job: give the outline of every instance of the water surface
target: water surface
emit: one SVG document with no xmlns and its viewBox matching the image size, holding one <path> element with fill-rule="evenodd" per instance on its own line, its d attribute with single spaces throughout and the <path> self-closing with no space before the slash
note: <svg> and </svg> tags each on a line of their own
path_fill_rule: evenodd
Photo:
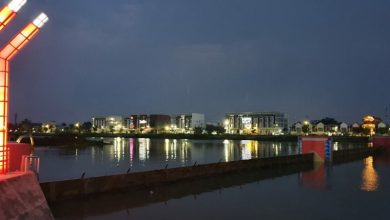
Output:
<svg viewBox="0 0 390 220">
<path fill-rule="evenodd" d="M 177 139 L 119 138 L 105 138 L 104 141 L 111 144 L 103 146 L 89 146 L 80 148 L 70 147 L 38 147 L 34 152 L 39 156 L 41 161 L 39 178 L 41 182 L 80 178 L 84 172 L 86 177 L 90 177 L 126 173 L 129 169 L 133 172 L 157 169 L 161 169 L 167 166 L 171 168 L 174 167 L 189 166 L 195 164 L 201 164 L 270 157 L 299 154 L 298 142 L 267 142 L 248 140 L 235 141 L 229 140 L 195 140 Z M 366 146 L 366 144 L 346 143 L 335 143 L 333 147 L 335 150 Z"/>
</svg>

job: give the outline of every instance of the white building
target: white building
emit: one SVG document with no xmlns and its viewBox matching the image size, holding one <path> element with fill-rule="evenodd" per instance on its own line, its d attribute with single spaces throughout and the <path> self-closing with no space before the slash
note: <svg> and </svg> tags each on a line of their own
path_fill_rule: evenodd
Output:
<svg viewBox="0 0 390 220">
<path fill-rule="evenodd" d="M 349 130 L 348 128 L 349 128 L 348 124 L 344 122 L 343 121 L 340 125 L 340 132 L 343 134 L 348 134 Z"/>
<path fill-rule="evenodd" d="M 199 127 L 204 128 L 205 126 L 205 118 L 204 114 L 196 113 L 190 113 L 186 114 L 179 114 L 172 117 L 172 127 L 173 125 L 175 131 L 181 133 L 193 133 L 194 129 L 194 128 Z"/>
<path fill-rule="evenodd" d="M 230 113 L 226 114 L 224 124 L 225 129 L 227 133 L 234 134 L 250 134 L 271 135 L 282 134 L 283 132 L 288 130 L 288 124 L 287 115 L 283 113 L 279 112 L 241 112 L 237 113 Z"/>
<path fill-rule="evenodd" d="M 94 131 L 99 132 L 110 132 L 114 133 L 116 132 L 120 132 L 124 129 L 123 122 L 123 118 L 122 116 L 110 115 L 112 116 L 102 117 L 93 117 L 92 120 L 92 124 Z"/>
<path fill-rule="evenodd" d="M 315 132 L 312 132 L 318 135 L 323 135 L 325 132 L 325 125 L 321 122 L 320 122 L 316 124 L 315 127 Z"/>
</svg>

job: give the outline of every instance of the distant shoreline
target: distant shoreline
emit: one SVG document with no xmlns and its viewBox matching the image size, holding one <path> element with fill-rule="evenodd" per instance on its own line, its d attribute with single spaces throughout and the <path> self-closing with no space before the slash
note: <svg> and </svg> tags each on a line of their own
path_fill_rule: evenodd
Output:
<svg viewBox="0 0 390 220">
<path fill-rule="evenodd" d="M 104 145 L 103 141 L 95 140 L 87 140 L 87 138 L 106 138 L 104 137 L 111 138 L 121 137 L 126 138 L 139 138 L 162 139 L 180 139 L 203 140 L 247 140 L 264 141 L 287 142 L 297 142 L 300 136 L 294 135 L 282 135 L 278 136 L 270 135 L 234 135 L 230 134 L 212 135 L 204 134 L 200 135 L 188 134 L 113 134 L 91 133 L 76 134 L 74 133 L 48 134 L 34 133 L 33 136 L 35 140 L 37 146 L 43 146 L 47 145 L 52 146 L 69 145 L 84 146 L 97 144 L 98 145 Z M 332 136 L 334 142 L 345 142 L 368 143 L 370 138 L 364 136 Z M 23 134 L 12 134 L 16 137 Z"/>
</svg>

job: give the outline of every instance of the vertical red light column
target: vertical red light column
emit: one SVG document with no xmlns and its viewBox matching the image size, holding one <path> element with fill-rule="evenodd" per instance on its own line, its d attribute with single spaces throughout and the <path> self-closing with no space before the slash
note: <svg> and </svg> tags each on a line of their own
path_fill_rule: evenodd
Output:
<svg viewBox="0 0 390 220">
<path fill-rule="evenodd" d="M 9 62 L 39 31 L 42 26 L 48 21 L 48 17 L 42 12 L 33 22 L 31 22 L 24 28 L 5 45 L 0 51 L 0 174 L 7 172 L 9 164 L 9 151 L 7 147 L 7 135 L 8 127 L 7 129 L 8 119 L 8 111 L 9 69 Z"/>
<path fill-rule="evenodd" d="M 6 124 L 7 124 L 8 99 L 7 90 L 9 90 L 5 87 L 8 85 L 8 63 L 6 60 L 2 59 L 0 61 L 0 174 L 3 174 L 7 172 L 8 168 L 9 155 L 9 151 L 6 144 L 7 144 L 7 128 Z"/>
</svg>

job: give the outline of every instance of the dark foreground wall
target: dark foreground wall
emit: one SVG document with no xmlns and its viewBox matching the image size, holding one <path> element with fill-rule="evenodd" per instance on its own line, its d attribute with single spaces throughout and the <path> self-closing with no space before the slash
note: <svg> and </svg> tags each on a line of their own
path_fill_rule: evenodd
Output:
<svg viewBox="0 0 390 220">
<path fill-rule="evenodd" d="M 137 207 L 143 207 L 152 204 L 164 202 L 168 202 L 172 199 L 178 199 L 189 196 L 193 196 L 195 198 L 203 193 L 218 190 L 221 194 L 227 188 L 237 186 L 241 186 L 266 179 L 281 177 L 282 176 L 295 174 L 304 171 L 313 170 L 313 164 L 298 164 L 276 169 L 255 169 L 236 172 L 226 175 L 218 175 L 206 178 L 198 178 L 187 181 L 182 181 L 172 184 L 167 184 L 142 190 L 128 190 L 124 192 L 107 193 L 82 199 L 52 203 L 50 206 L 54 216 L 60 219 L 76 219 L 93 218 L 93 216 L 103 216 L 108 214 L 125 210 L 130 210 Z"/>
<path fill-rule="evenodd" d="M 313 164 L 313 154 L 308 154 L 304 155 L 297 155 L 271 158 L 257 159 L 200 165 L 184 167 L 158 170 L 126 174 L 71 180 L 41 183 L 41 187 L 45 195 L 48 202 L 55 202 L 63 200 L 86 197 L 90 195 L 108 192 L 112 192 L 131 189 L 132 190 L 140 190 L 175 182 L 192 179 L 209 177 L 252 169 L 275 169 L 297 165 Z"/>
<path fill-rule="evenodd" d="M 41 190 L 35 174 L 31 172 L 25 173 L 19 172 L 0 176 L 0 219 L 47 219 L 53 219 L 52 214 Z"/>
</svg>

